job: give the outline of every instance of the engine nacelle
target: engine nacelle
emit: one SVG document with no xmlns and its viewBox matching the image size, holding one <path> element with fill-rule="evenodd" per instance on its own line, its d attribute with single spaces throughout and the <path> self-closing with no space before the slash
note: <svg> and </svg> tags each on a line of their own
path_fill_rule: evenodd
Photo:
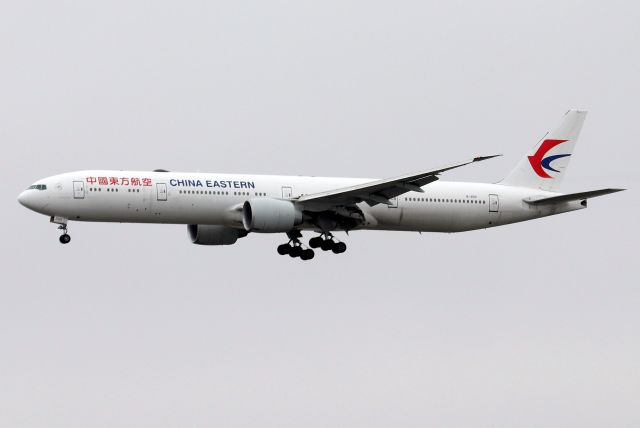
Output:
<svg viewBox="0 0 640 428">
<path fill-rule="evenodd" d="M 297 208 L 293 202 L 284 200 L 265 198 L 258 198 L 246 201 L 243 206 L 243 224 L 246 231 L 250 232 L 273 233 L 290 231 L 295 226 L 301 224 L 303 220 L 302 212 Z"/>
<path fill-rule="evenodd" d="M 192 243 L 202 245 L 233 245 L 238 239 L 247 235 L 246 231 L 236 229 L 223 226 L 213 225 L 188 225 L 188 232 Z"/>
</svg>

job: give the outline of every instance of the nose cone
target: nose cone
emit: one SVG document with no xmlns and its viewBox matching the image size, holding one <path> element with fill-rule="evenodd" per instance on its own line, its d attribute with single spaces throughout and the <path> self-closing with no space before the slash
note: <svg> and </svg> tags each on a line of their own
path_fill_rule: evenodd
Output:
<svg viewBox="0 0 640 428">
<path fill-rule="evenodd" d="M 22 192 L 18 197 L 18 202 L 27 208 L 37 212 L 41 212 L 46 202 L 43 197 L 40 193 L 40 191 L 28 189 Z"/>
<path fill-rule="evenodd" d="M 28 199 L 29 199 L 28 195 L 28 191 L 23 191 L 18 197 L 18 202 L 22 205 L 28 208 L 32 208 L 29 205 Z"/>
</svg>

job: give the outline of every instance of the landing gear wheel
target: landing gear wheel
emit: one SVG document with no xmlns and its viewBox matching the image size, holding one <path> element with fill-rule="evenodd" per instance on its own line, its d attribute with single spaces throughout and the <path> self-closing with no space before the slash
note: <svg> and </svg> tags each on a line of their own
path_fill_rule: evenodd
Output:
<svg viewBox="0 0 640 428">
<path fill-rule="evenodd" d="M 301 260 L 310 260 L 314 258 L 315 254 L 315 252 L 311 249 L 306 249 L 304 250 L 303 250 L 300 256 Z"/>
<path fill-rule="evenodd" d="M 62 244 L 67 244 L 71 241 L 71 237 L 68 235 L 67 230 L 67 226 L 66 221 L 63 223 L 59 223 L 58 230 L 62 230 L 62 234 L 59 238 L 59 242 Z"/>
<path fill-rule="evenodd" d="M 320 246 L 320 247 L 323 251 L 327 251 L 331 250 L 334 246 L 334 241 L 333 241 L 330 239 L 325 239 L 327 240 L 323 240 Z"/>
<path fill-rule="evenodd" d="M 346 244 L 342 242 L 338 242 L 334 244 L 332 249 L 333 253 L 337 254 L 344 253 L 346 250 Z"/>
<path fill-rule="evenodd" d="M 286 255 L 289 254 L 292 248 L 289 244 L 282 244 L 278 246 L 277 249 L 278 254 L 282 255 Z"/>
<path fill-rule="evenodd" d="M 298 246 L 294 246 L 292 247 L 291 248 L 289 254 L 290 257 L 295 258 L 301 256 L 301 255 L 303 252 L 303 251 L 302 247 Z"/>
<path fill-rule="evenodd" d="M 282 255 L 288 254 L 291 258 L 299 258 L 302 260 L 310 260 L 314 258 L 315 252 L 311 249 L 303 245 L 301 241 L 302 235 L 299 230 L 292 230 L 286 233 L 290 242 L 277 246 L 277 252 Z M 309 245 L 312 247 L 319 246 L 323 241 L 322 237 L 311 238 Z"/>
<path fill-rule="evenodd" d="M 318 236 L 317 237 L 311 238 L 309 241 L 309 246 L 312 248 L 316 248 L 320 247 L 323 241 L 322 237 Z"/>
</svg>

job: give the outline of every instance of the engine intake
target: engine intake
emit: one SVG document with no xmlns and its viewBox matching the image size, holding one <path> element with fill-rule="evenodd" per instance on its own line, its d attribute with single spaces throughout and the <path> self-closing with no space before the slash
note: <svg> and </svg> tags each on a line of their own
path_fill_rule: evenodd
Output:
<svg viewBox="0 0 640 428">
<path fill-rule="evenodd" d="M 246 201 L 243 206 L 243 224 L 246 231 L 251 232 L 270 233 L 287 232 L 303 222 L 303 218 L 301 210 L 297 208 L 293 202 L 283 200 L 266 198 L 258 198 Z"/>
<path fill-rule="evenodd" d="M 233 245 L 238 239 L 247 235 L 247 231 L 216 225 L 188 225 L 188 232 L 192 243 L 200 245 Z"/>
</svg>

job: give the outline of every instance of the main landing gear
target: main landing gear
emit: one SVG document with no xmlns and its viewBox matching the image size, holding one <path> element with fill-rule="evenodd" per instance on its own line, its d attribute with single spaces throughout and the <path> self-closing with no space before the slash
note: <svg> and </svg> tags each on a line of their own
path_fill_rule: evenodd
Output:
<svg viewBox="0 0 640 428">
<path fill-rule="evenodd" d="M 340 254 L 345 252 L 347 247 L 344 242 L 335 241 L 333 235 L 330 233 L 324 233 L 320 236 L 314 237 L 309 240 L 309 246 L 312 248 L 320 248 L 324 251 L 328 251 L 331 250 L 335 254 Z"/>
<path fill-rule="evenodd" d="M 293 258 L 297 258 L 298 257 L 302 260 L 309 260 L 314 259 L 315 253 L 312 249 L 308 248 L 303 248 L 303 244 L 299 241 L 302 235 L 298 230 L 295 231 L 287 232 L 287 236 L 289 237 L 289 242 L 285 244 L 282 244 L 277 247 L 277 252 L 281 255 L 288 255 Z"/>
<path fill-rule="evenodd" d="M 293 258 L 299 257 L 302 260 L 309 260 L 315 257 L 315 253 L 312 248 L 319 248 L 325 251 L 331 251 L 336 254 L 340 254 L 345 252 L 347 248 L 345 242 L 336 241 L 331 233 L 324 233 L 320 236 L 309 239 L 309 248 L 305 248 L 299 239 L 303 237 L 300 231 L 295 230 L 287 233 L 290 242 L 277 246 L 277 252 L 281 255 L 288 255 Z"/>
</svg>

